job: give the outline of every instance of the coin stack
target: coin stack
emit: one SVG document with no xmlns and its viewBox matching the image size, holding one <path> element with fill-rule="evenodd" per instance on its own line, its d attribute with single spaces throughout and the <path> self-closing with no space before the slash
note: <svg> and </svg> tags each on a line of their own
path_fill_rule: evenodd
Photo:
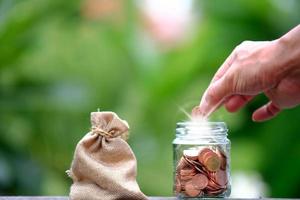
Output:
<svg viewBox="0 0 300 200">
<path fill-rule="evenodd" d="M 189 149 L 183 151 L 183 155 L 180 159 L 176 168 L 175 183 L 174 188 L 177 194 L 182 194 L 188 197 L 194 197 L 209 196 L 216 197 L 223 194 L 226 190 L 228 181 L 227 172 L 227 159 L 226 155 L 223 150 L 219 147 L 207 147 L 200 149 Z"/>
</svg>

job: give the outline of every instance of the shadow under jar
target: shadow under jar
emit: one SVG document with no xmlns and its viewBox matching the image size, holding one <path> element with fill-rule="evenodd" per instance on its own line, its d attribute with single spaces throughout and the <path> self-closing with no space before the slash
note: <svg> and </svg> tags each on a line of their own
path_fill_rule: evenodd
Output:
<svg viewBox="0 0 300 200">
<path fill-rule="evenodd" d="M 211 197 L 212 198 L 218 198 L 229 197 L 231 190 L 230 167 L 230 141 L 227 137 L 228 130 L 224 122 L 181 122 L 177 123 L 176 133 L 176 137 L 173 142 L 174 168 L 174 194 L 180 199 Z"/>
</svg>

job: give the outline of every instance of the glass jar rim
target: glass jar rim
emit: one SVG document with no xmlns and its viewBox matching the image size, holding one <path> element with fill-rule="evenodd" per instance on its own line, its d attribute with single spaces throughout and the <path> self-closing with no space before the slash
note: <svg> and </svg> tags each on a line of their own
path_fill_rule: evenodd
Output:
<svg viewBox="0 0 300 200">
<path fill-rule="evenodd" d="M 228 130 L 225 122 L 220 122 L 200 121 L 183 121 L 177 123 L 176 131 L 176 135 L 179 136 L 186 136 L 197 135 L 198 137 L 217 136 L 225 136 L 226 138 Z"/>
<path fill-rule="evenodd" d="M 209 127 L 216 126 L 224 126 L 226 129 L 226 123 L 224 122 L 218 121 L 214 122 L 210 121 L 182 121 L 177 123 L 177 127 L 180 126 L 198 126 L 196 127 L 201 126 L 211 126 Z"/>
</svg>

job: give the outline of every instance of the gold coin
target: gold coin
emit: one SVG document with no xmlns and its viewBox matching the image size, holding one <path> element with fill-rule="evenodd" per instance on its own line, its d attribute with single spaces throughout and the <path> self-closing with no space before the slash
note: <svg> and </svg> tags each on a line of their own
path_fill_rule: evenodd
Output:
<svg viewBox="0 0 300 200">
<path fill-rule="evenodd" d="M 209 152 L 204 155 L 205 157 L 203 159 L 203 163 L 208 170 L 211 171 L 218 171 L 216 170 L 220 169 L 221 163 L 220 157 L 214 152 Z"/>
</svg>

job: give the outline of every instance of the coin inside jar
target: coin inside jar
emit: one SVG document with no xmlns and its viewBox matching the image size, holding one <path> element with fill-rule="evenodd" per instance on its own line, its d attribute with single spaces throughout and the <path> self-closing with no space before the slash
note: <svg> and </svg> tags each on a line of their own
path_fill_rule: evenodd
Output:
<svg viewBox="0 0 300 200">
<path fill-rule="evenodd" d="M 179 161 L 177 166 L 176 169 L 176 170 L 180 170 L 184 168 L 187 168 L 189 165 L 186 160 L 182 157 L 181 157 L 180 161 Z"/>
<path fill-rule="evenodd" d="M 200 150 L 198 154 L 198 158 L 199 162 L 203 163 L 203 158 L 205 157 L 206 153 L 212 152 L 213 151 L 209 148 L 204 148 Z"/>
<path fill-rule="evenodd" d="M 181 191 L 181 187 L 182 187 L 179 179 L 177 177 L 176 180 L 175 189 L 176 193 L 179 193 Z"/>
<path fill-rule="evenodd" d="M 193 183 L 194 182 L 190 181 L 186 183 L 185 188 L 185 193 L 190 197 L 197 197 L 201 192 L 201 190 L 195 188 Z"/>
<path fill-rule="evenodd" d="M 201 114 L 202 110 L 197 106 L 193 110 L 188 121 L 182 121 L 177 123 L 175 137 L 173 141 L 173 156 L 174 160 L 173 164 L 174 174 L 173 173 L 174 180 L 173 191 L 178 199 L 222 198 L 225 197 L 229 197 L 231 189 L 230 168 L 230 141 L 227 136 L 228 130 L 227 126 L 225 122 L 219 122 L 209 121 L 206 115 Z M 177 177 L 180 182 L 180 187 L 176 180 Z"/>
<path fill-rule="evenodd" d="M 192 175 L 196 173 L 196 170 L 193 168 L 188 168 L 186 169 L 181 169 L 180 171 L 180 175 L 185 176 Z"/>
<path fill-rule="evenodd" d="M 227 184 L 227 175 L 226 171 L 222 170 L 218 170 L 215 174 L 215 178 L 217 183 L 221 186 L 223 186 Z"/>
<path fill-rule="evenodd" d="M 223 151 L 223 149 L 222 151 L 219 147 L 218 149 L 217 147 L 216 152 L 221 159 L 221 164 L 220 168 L 221 170 L 225 170 L 226 169 L 227 161 L 226 157 Z"/>
<path fill-rule="evenodd" d="M 204 195 L 211 196 L 211 197 L 215 196 L 216 197 L 226 191 L 227 187 L 228 180 L 227 175 L 227 163 L 226 165 L 227 160 L 226 155 L 222 149 L 218 147 L 209 146 L 204 148 L 200 147 L 188 149 L 183 150 L 182 155 L 176 167 L 176 181 L 174 187 L 176 194 L 180 194 L 181 193 L 185 194 L 189 197 L 200 197 Z M 225 167 L 225 169 L 222 168 Z"/>
<path fill-rule="evenodd" d="M 198 174 L 196 175 L 192 178 L 192 182 L 195 188 L 201 190 L 205 188 L 208 184 L 208 178 L 204 175 L 202 174 Z"/>
<path fill-rule="evenodd" d="M 221 161 L 219 156 L 214 152 L 207 152 L 202 159 L 203 159 L 203 163 L 209 171 L 215 171 L 219 169 L 221 165 Z"/>
<path fill-rule="evenodd" d="M 192 110 L 191 115 L 192 113 L 192 117 L 197 119 L 198 118 L 203 118 L 203 114 L 200 109 L 200 106 L 195 106 Z"/>
</svg>

